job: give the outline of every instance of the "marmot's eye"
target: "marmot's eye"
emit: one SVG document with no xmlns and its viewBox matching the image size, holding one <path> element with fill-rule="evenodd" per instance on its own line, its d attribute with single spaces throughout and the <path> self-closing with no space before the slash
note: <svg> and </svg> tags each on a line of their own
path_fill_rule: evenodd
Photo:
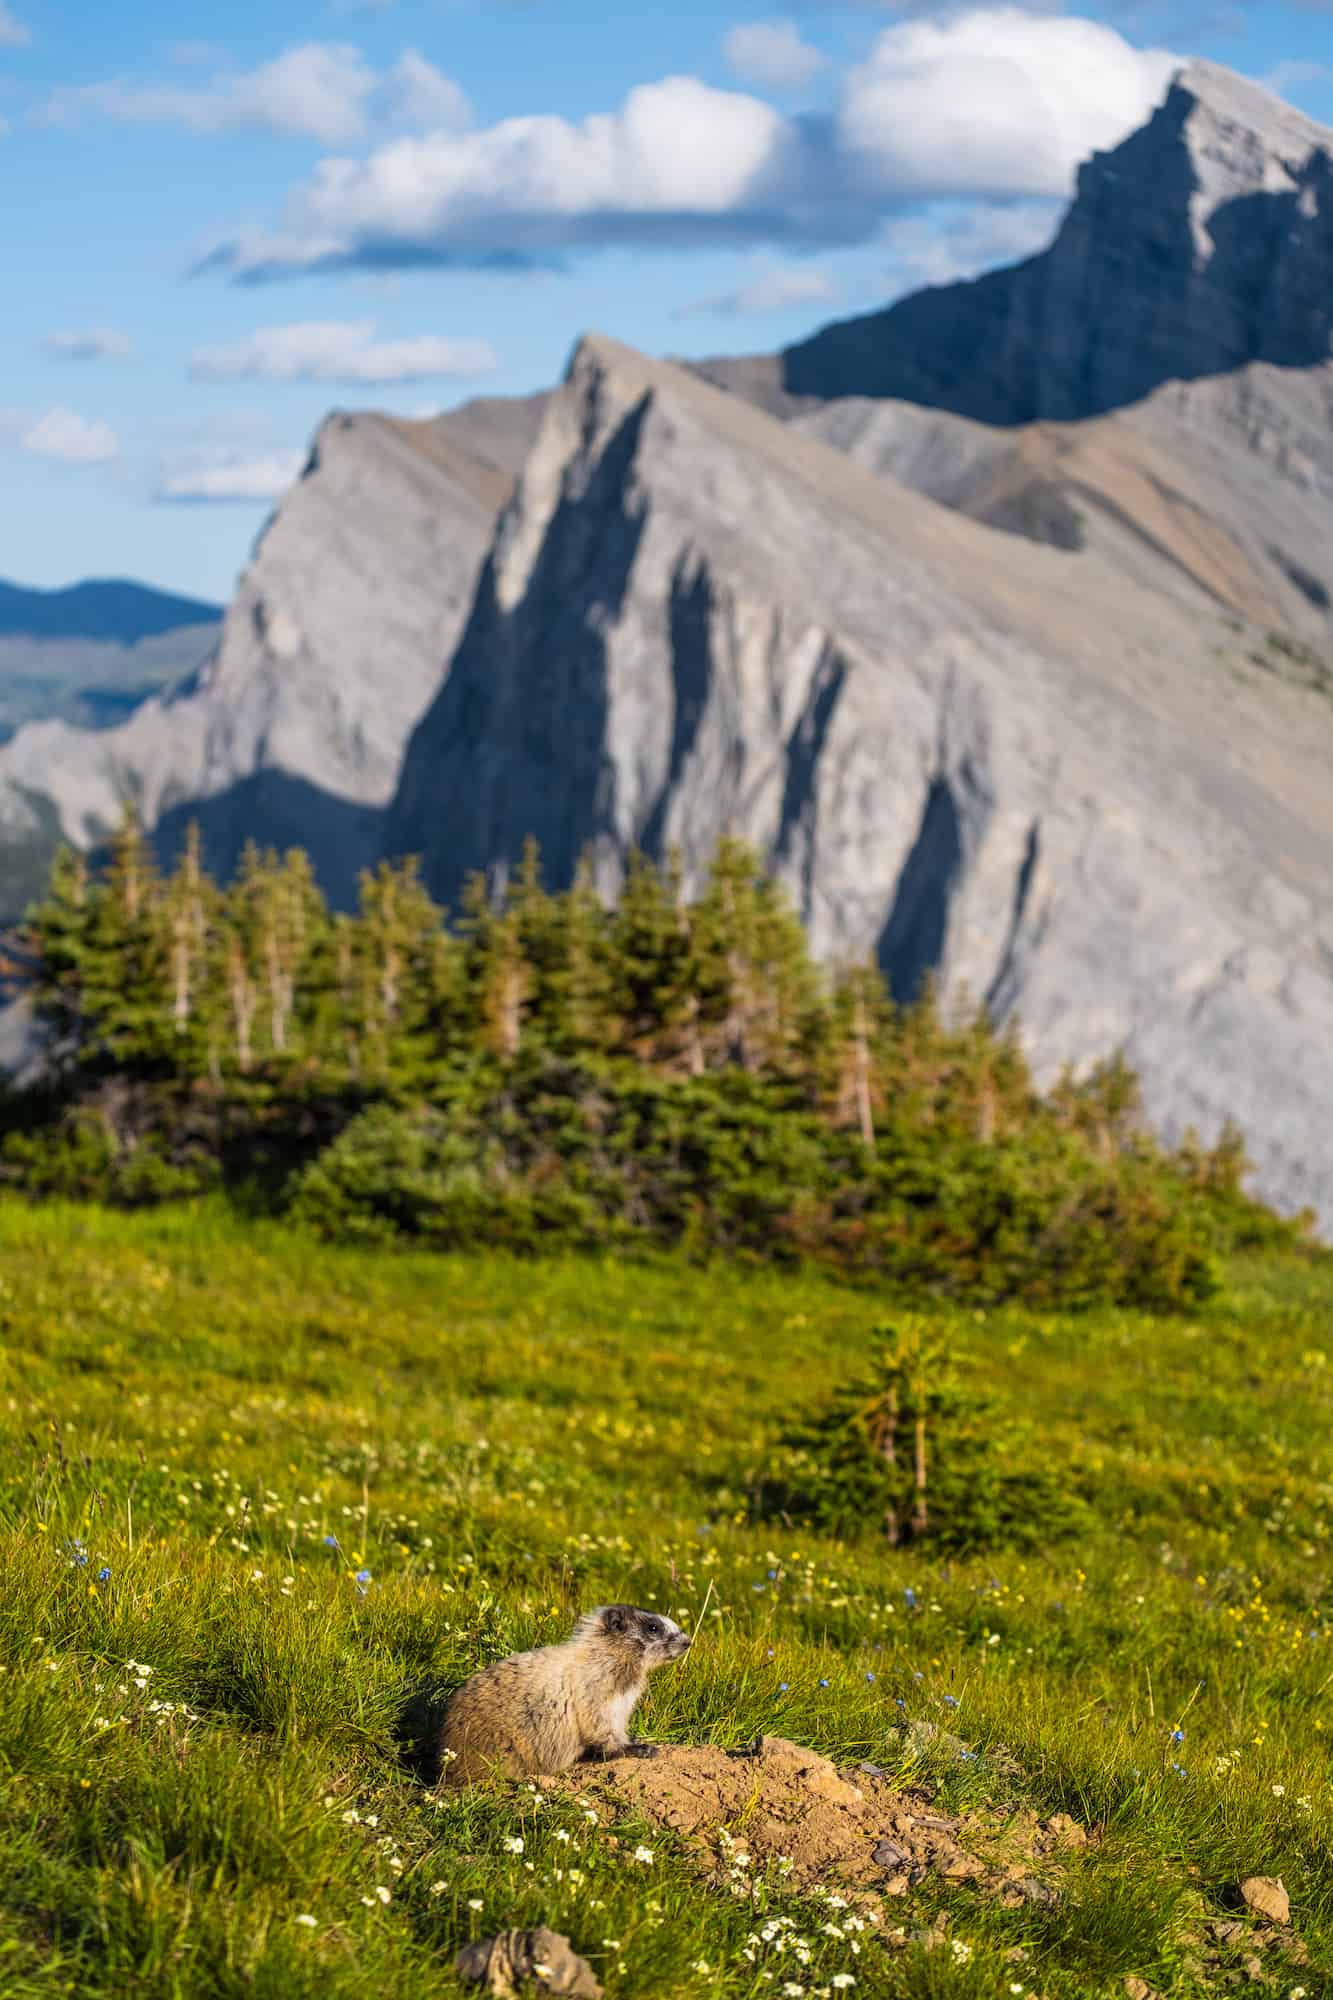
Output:
<svg viewBox="0 0 1333 2000">
<path fill-rule="evenodd" d="M 653 1618 L 647 1622 L 647 1628 L 650 1636 L 656 1638 L 662 1635 L 664 1628 L 659 1619 Z"/>
</svg>

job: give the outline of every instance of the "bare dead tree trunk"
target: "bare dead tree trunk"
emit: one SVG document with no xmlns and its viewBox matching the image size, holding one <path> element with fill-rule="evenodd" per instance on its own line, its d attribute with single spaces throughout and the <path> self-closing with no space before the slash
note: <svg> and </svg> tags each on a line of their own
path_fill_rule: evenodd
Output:
<svg viewBox="0 0 1333 2000">
<path fill-rule="evenodd" d="M 173 915 L 172 930 L 173 1017 L 176 1033 L 183 1033 L 187 1029 L 191 1011 L 192 959 L 188 909 L 181 907 Z"/>
<path fill-rule="evenodd" d="M 504 968 L 498 1000 L 498 1028 L 501 1054 L 506 1061 L 513 1061 L 519 1053 L 521 1037 L 521 1014 L 525 983 L 521 964 Z"/>
<path fill-rule="evenodd" d="M 254 990 L 240 945 L 233 939 L 228 956 L 228 986 L 236 1041 L 238 1066 L 243 1073 L 250 1069 L 252 1058 L 251 1032 L 255 1005 Z"/>
<path fill-rule="evenodd" d="M 868 1039 L 863 989 L 858 985 L 854 1014 L 853 1037 L 854 1081 L 855 1100 L 861 1136 L 867 1147 L 873 1147 L 875 1140 L 870 1088 L 870 1069 Z"/>
</svg>

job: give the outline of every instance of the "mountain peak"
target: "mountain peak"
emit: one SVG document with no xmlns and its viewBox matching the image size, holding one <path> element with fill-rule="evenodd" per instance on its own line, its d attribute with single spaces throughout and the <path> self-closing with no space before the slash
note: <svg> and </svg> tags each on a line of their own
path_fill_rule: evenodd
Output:
<svg viewBox="0 0 1333 2000">
<path fill-rule="evenodd" d="M 878 312 L 833 324 L 775 357 L 738 357 L 698 365 L 707 378 L 787 416 L 805 399 L 893 398 L 996 425 L 1087 418 L 1140 402 L 1166 383 L 1227 375 L 1257 362 L 1304 370 L 1329 363 L 1333 319 L 1333 134 L 1257 85 L 1213 63 L 1192 62 L 1180 71 L 1154 114 L 1113 149 L 1094 153 L 1079 170 L 1075 197 L 1050 247 L 1016 265 L 915 293 Z"/>
<path fill-rule="evenodd" d="M 1319 146 L 1327 147 L 1333 134 L 1260 82 L 1205 58 L 1191 58 L 1175 74 L 1171 88 L 1185 92 L 1198 106 L 1218 120 L 1248 130 L 1276 152 L 1309 150 Z"/>
</svg>

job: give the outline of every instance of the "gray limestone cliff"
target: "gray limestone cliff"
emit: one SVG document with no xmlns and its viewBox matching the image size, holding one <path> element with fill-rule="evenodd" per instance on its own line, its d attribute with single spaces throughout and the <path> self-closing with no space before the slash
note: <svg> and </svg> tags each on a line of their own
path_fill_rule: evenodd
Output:
<svg viewBox="0 0 1333 2000">
<path fill-rule="evenodd" d="M 413 734 L 388 829 L 392 851 L 422 853 L 433 893 L 454 906 L 469 868 L 500 880 L 535 833 L 554 881 L 565 881 L 585 849 L 609 892 L 631 847 L 678 848 L 694 874 L 727 828 L 750 838 L 788 884 L 822 957 L 877 956 L 898 996 L 910 996 L 927 968 L 1020 1022 L 1040 1076 L 1122 1046 L 1142 1073 L 1152 1114 L 1167 1130 L 1240 1118 L 1270 1195 L 1333 1215 L 1333 1154 L 1320 1105 L 1333 1076 L 1333 710 L 1326 693 L 1250 663 L 1251 632 L 1205 588 L 1166 563 L 1128 591 L 1116 552 L 1093 543 L 1076 554 L 1005 534 L 949 510 L 684 371 L 593 338 L 581 345 L 497 531 L 466 629 L 435 701 Z"/>
<path fill-rule="evenodd" d="M 194 675 L 141 705 L 120 727 L 94 732 L 56 721 L 27 725 L 0 752 L 0 918 L 14 915 L 39 888 L 57 839 L 95 847 L 131 799 L 167 856 L 176 850 L 188 819 L 199 821 L 209 865 L 228 875 L 246 841 L 307 848 L 327 892 L 342 906 L 355 899 L 357 871 L 375 861 L 408 734 L 430 698 L 467 614 L 478 568 L 540 415 L 542 398 L 481 402 L 443 419 L 413 423 L 374 415 L 332 414 L 320 428 L 303 475 L 271 518 L 237 590 L 214 651 Z"/>
</svg>

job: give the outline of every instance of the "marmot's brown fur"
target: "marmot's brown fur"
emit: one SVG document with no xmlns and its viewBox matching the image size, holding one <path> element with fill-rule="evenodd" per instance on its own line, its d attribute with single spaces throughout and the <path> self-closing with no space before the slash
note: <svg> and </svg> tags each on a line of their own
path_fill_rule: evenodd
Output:
<svg viewBox="0 0 1333 2000">
<path fill-rule="evenodd" d="M 568 1641 L 509 1656 L 474 1675 L 452 1695 L 443 1724 L 441 1786 L 458 1787 L 487 1776 L 528 1777 L 558 1773 L 585 1757 L 656 1754 L 653 1744 L 631 1742 L 627 1726 L 652 1670 L 684 1655 L 691 1640 L 671 1618 L 627 1605 L 602 1606 L 579 1619 Z"/>
</svg>

